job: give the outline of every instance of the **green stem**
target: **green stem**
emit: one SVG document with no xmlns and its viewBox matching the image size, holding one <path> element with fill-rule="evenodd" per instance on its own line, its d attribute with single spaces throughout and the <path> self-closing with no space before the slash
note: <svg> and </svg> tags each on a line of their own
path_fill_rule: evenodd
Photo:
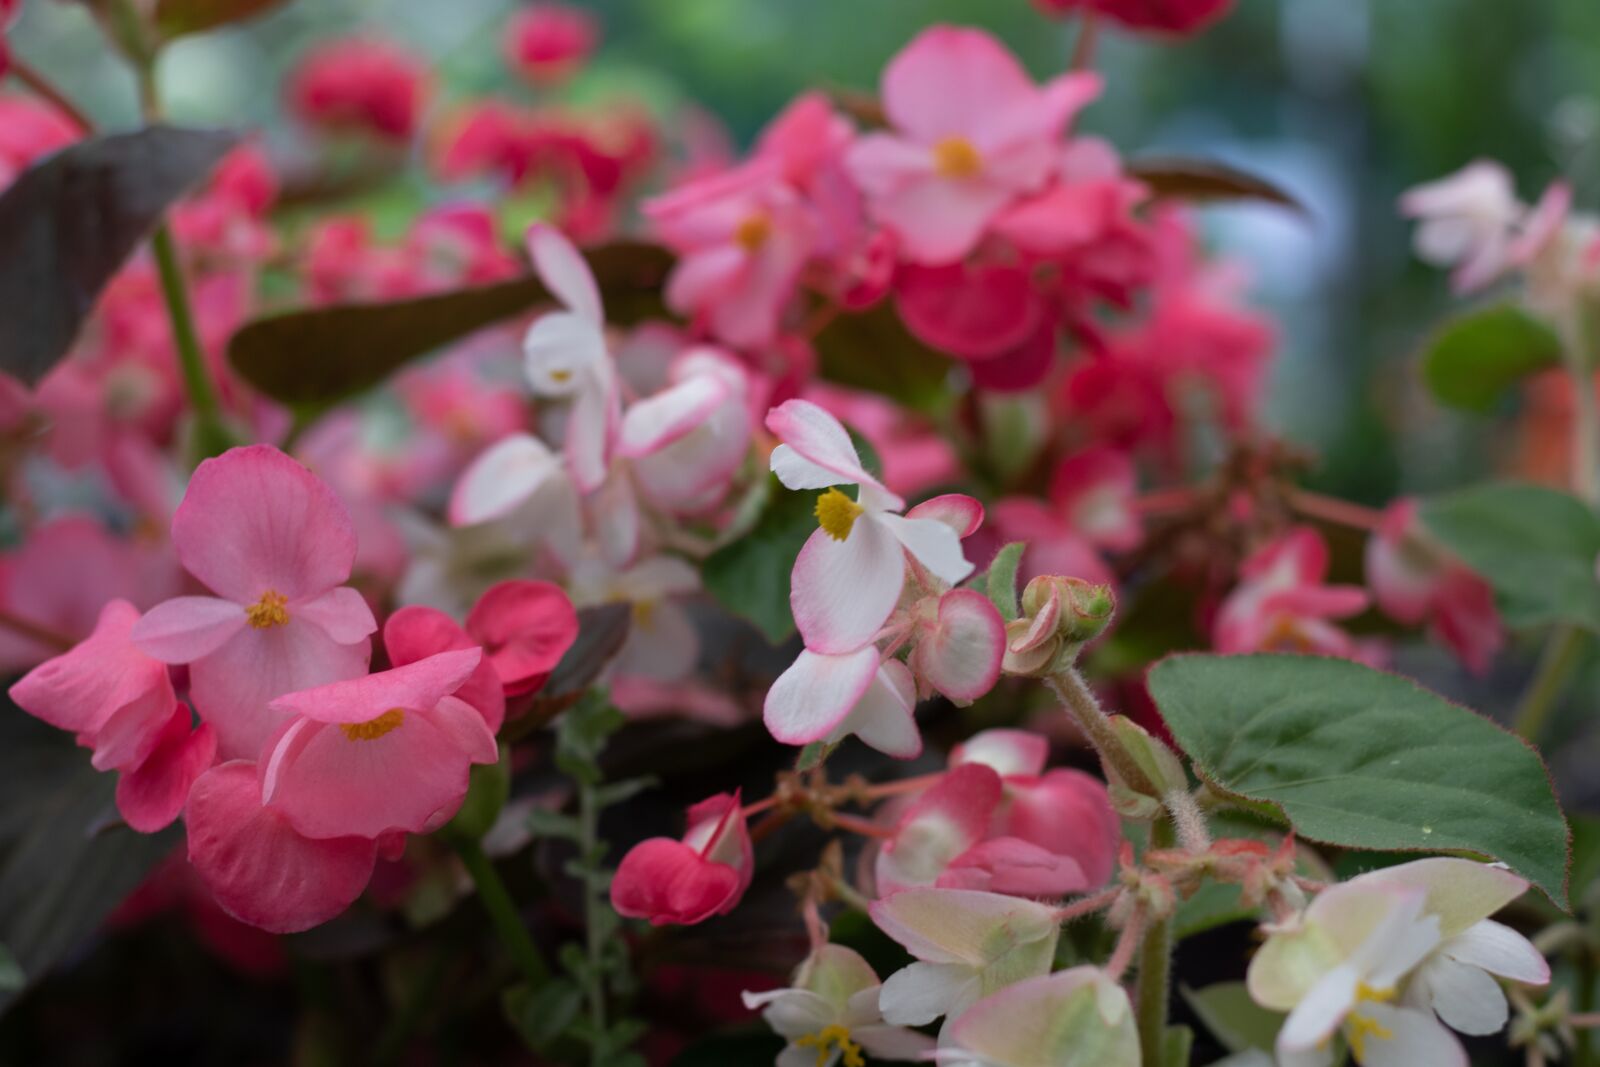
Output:
<svg viewBox="0 0 1600 1067">
<path fill-rule="evenodd" d="M 1161 792 L 1127 752 L 1098 700 L 1077 670 L 1071 668 L 1048 676 L 1047 682 L 1063 702 L 1072 717 L 1096 750 L 1108 778 L 1114 777 L 1131 790 L 1151 796 L 1159 796 Z"/>
<path fill-rule="evenodd" d="M 1586 641 L 1582 630 L 1573 626 L 1562 626 L 1553 631 L 1547 641 L 1534 674 L 1517 707 L 1512 724 L 1514 731 L 1529 742 L 1537 743 L 1568 684 L 1583 658 Z"/>
<path fill-rule="evenodd" d="M 1142 1054 L 1142 1067 L 1170 1067 L 1164 1064 L 1168 1004 L 1170 996 L 1171 962 L 1174 941 L 1171 917 L 1150 922 L 1145 933 L 1139 956 L 1136 991 L 1136 1019 Z M 1150 849 L 1170 848 L 1174 842 L 1174 829 L 1170 819 L 1160 818 L 1152 825 L 1150 840 Z"/>
<path fill-rule="evenodd" d="M 455 836 L 450 840 L 476 886 L 479 897 L 506 949 L 530 985 L 536 988 L 549 980 L 549 969 L 524 925 L 505 885 L 478 840 Z"/>
<path fill-rule="evenodd" d="M 608 1048 L 607 1014 L 603 932 L 595 914 L 597 907 L 609 907 L 609 902 L 599 898 L 595 887 L 587 878 L 584 883 L 585 919 L 585 944 L 588 961 L 584 982 L 591 1027 L 590 1063 L 596 1067 L 603 1062 Z M 583 857 L 596 857 L 599 853 L 599 806 L 595 787 L 586 781 L 580 787 L 579 806 L 580 838 L 579 847 Z"/>
</svg>

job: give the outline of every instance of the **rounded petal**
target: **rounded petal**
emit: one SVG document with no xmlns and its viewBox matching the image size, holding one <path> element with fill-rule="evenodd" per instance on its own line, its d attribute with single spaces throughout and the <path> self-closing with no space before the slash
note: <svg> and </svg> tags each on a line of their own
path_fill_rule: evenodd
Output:
<svg viewBox="0 0 1600 1067">
<path fill-rule="evenodd" d="M 1310 989 L 1291 1012 L 1279 1034 L 1277 1044 L 1281 1050 L 1302 1050 L 1319 1046 L 1330 1038 L 1357 1002 L 1357 993 L 1360 977 L 1355 968 L 1343 963 L 1329 971 L 1313 984 Z"/>
<path fill-rule="evenodd" d="M 836 726 L 828 740 L 837 740 L 852 733 L 870 747 L 895 758 L 912 759 L 921 754 L 922 740 L 914 719 L 915 686 L 904 663 L 892 659 L 882 664 L 873 683 L 843 722 Z"/>
<path fill-rule="evenodd" d="M 906 889 L 872 903 L 870 912 L 876 926 L 919 960 L 978 968 L 986 967 L 1017 946 L 1054 938 L 1059 927 L 1056 908 L 1030 900 L 982 891 L 926 887 Z"/>
<path fill-rule="evenodd" d="M 456 526 L 477 524 L 506 516 L 554 479 L 565 478 L 562 460 L 541 441 L 529 434 L 515 434 L 501 440 L 480 454 L 462 473 L 453 490 L 448 509 L 449 522 Z"/>
<path fill-rule="evenodd" d="M 365 598 L 353 587 L 341 586 L 316 597 L 289 605 L 289 612 L 319 627 L 339 644 L 350 645 L 369 637 L 378 627 L 372 611 Z"/>
<path fill-rule="evenodd" d="M 880 484 L 865 469 L 853 442 L 842 424 L 831 413 L 811 401 L 792 399 L 768 411 L 766 427 L 788 447 L 786 452 L 773 451 L 773 470 L 781 482 L 792 489 L 822 488 L 838 484 Z M 836 477 L 831 481 L 819 482 L 817 474 L 796 463 L 797 458 Z"/>
<path fill-rule="evenodd" d="M 529 253 L 539 277 L 554 296 L 569 310 L 595 324 L 603 323 L 603 311 L 600 293 L 586 260 L 570 240 L 555 227 L 540 222 L 529 227 L 526 237 Z"/>
<path fill-rule="evenodd" d="M 934 497 L 919 503 L 906 512 L 906 518 L 912 520 L 932 519 L 942 522 L 955 531 L 958 537 L 964 539 L 975 533 L 982 525 L 985 515 L 983 505 L 975 498 L 959 492 Z"/>
<path fill-rule="evenodd" d="M 953 859 L 936 881 L 936 886 L 985 890 L 990 892 L 1033 898 L 1061 897 L 1095 888 L 1077 861 L 1018 838 L 996 837 L 982 842 Z"/>
<path fill-rule="evenodd" d="M 631 918 L 647 919 L 654 925 L 691 925 L 730 910 L 739 898 L 741 877 L 732 866 L 706 859 L 684 843 L 666 838 L 651 838 L 634 847 L 624 857 L 611 883 L 611 902 L 618 913 Z"/>
<path fill-rule="evenodd" d="M 1082 1065 L 1088 1067 L 1139 1067 L 1141 1059 L 1134 1017 L 1126 993 L 1095 966 L 1082 966 L 1010 985 L 976 1003 L 951 1024 L 945 1036 L 945 1044 L 973 1054 L 980 1062 L 1012 1065 Z"/>
<path fill-rule="evenodd" d="M 81 735 L 97 733 L 116 713 L 132 704 L 144 708 L 139 717 L 162 722 L 176 700 L 166 666 L 142 653 L 129 638 L 140 613 L 128 601 L 116 600 L 105 605 L 93 633 L 69 651 L 40 664 L 10 688 L 10 698 L 26 712 L 55 727 Z"/>
<path fill-rule="evenodd" d="M 878 673 L 879 657 L 876 648 L 869 646 L 841 655 L 825 655 L 806 649 L 774 682 L 766 696 L 763 715 L 765 724 L 774 738 L 786 744 L 803 745 L 826 738 L 846 717 L 872 684 Z"/>
<path fill-rule="evenodd" d="M 439 652 L 480 647 L 454 619 L 438 609 L 417 605 L 408 605 L 390 615 L 384 625 L 384 644 L 392 664 L 399 667 L 425 659 Z M 453 696 L 478 710 L 492 733 L 499 730 L 505 716 L 505 695 L 501 680 L 493 664 L 486 657 Z"/>
<path fill-rule="evenodd" d="M 1038 332 L 1044 307 L 1035 293 L 1028 269 L 1010 264 L 954 265 L 931 267 L 908 266 L 898 273 L 895 285 L 896 306 L 909 330 L 928 345 L 974 361 L 993 359 L 1016 348 Z"/>
<path fill-rule="evenodd" d="M 1038 101 L 1038 89 L 1017 60 L 992 36 L 980 30 L 941 25 L 924 30 L 892 59 L 884 70 L 881 87 L 885 112 L 892 125 L 922 141 L 933 142 L 951 134 L 978 135 L 999 114 L 1027 108 Z"/>
<path fill-rule="evenodd" d="M 1525 937 L 1511 928 L 1492 920 L 1483 920 L 1447 941 L 1440 948 L 1440 953 L 1458 961 L 1510 980 L 1529 985 L 1544 985 L 1550 981 L 1551 975 L 1549 964 L 1544 955 Z"/>
<path fill-rule="evenodd" d="M 919 519 L 885 513 L 871 516 L 872 521 L 886 526 L 893 535 L 919 562 L 940 579 L 953 586 L 970 576 L 975 566 L 965 558 L 959 535 L 944 522 L 934 519 Z"/>
<path fill-rule="evenodd" d="M 141 833 L 155 833 L 169 826 L 182 812 L 193 784 L 213 763 L 216 750 L 215 730 L 205 723 L 193 729 L 191 710 L 180 702 L 162 730 L 155 748 L 140 765 L 120 774 L 116 789 L 116 804 L 128 826 Z"/>
<path fill-rule="evenodd" d="M 1393 887 L 1421 891 L 1426 894 L 1424 912 L 1439 917 L 1441 938 L 1451 939 L 1472 929 L 1526 892 L 1529 882 L 1503 866 L 1455 857 L 1431 857 L 1371 872 L 1350 880 L 1348 884 L 1365 887 Z"/>
<path fill-rule="evenodd" d="M 617 385 L 614 375 L 607 372 L 593 375 L 576 394 L 567 422 L 565 442 L 566 461 L 574 484 L 581 493 L 593 493 L 606 479 L 609 467 L 609 454 L 617 404 Z"/>
<path fill-rule="evenodd" d="M 183 567 L 218 595 L 246 604 L 255 603 L 266 591 L 275 591 L 291 601 L 312 597 L 349 580 L 358 544 L 347 509 L 330 488 L 298 462 L 270 445 L 254 445 L 235 449 L 200 463 L 173 518 L 172 540 Z"/>
<path fill-rule="evenodd" d="M 936 627 L 921 638 L 916 649 L 916 664 L 925 678 L 941 693 L 955 700 L 974 700 L 991 690 L 999 677 L 1006 646 L 1005 626 L 994 604 L 985 595 L 974 590 L 952 590 L 940 597 Z"/>
<path fill-rule="evenodd" d="M 650 454 L 675 442 L 701 425 L 729 395 L 729 386 L 721 379 L 711 375 L 695 375 L 632 405 L 623 416 L 618 443 L 618 453 L 626 457 L 636 457 Z"/>
<path fill-rule="evenodd" d="M 130 636 L 144 654 L 164 663 L 188 663 L 209 655 L 247 626 L 246 610 L 235 601 L 212 597 L 184 596 L 170 599 L 154 607 L 134 624 Z"/>
<path fill-rule="evenodd" d="M 557 585 L 540 581 L 517 580 L 499 583 L 488 590 L 473 607 L 466 620 L 466 631 L 481 645 L 500 678 L 507 694 L 522 694 L 536 690 L 577 639 L 578 618 L 569 596 Z"/>
<path fill-rule="evenodd" d="M 608 359 L 604 336 L 597 324 L 576 314 L 567 312 L 549 312 L 532 324 L 523 339 L 524 373 L 536 395 L 551 397 L 568 397 L 581 392 L 587 379 Z"/>
<path fill-rule="evenodd" d="M 897 894 L 906 887 L 932 885 L 950 862 L 985 838 L 1004 789 L 995 771 L 982 764 L 965 764 L 953 769 L 902 812 L 893 837 L 883 845 L 878 854 L 875 868 L 879 894 Z"/>
<path fill-rule="evenodd" d="M 1425 1064 L 1429 1067 L 1468 1067 L 1469 1062 L 1461 1043 L 1429 1013 L 1383 1004 L 1363 1004 L 1358 1013 L 1377 1025 L 1376 1031 L 1369 1033 L 1364 1042 L 1363 1067 L 1418 1067 Z"/>
<path fill-rule="evenodd" d="M 270 709 L 275 712 L 304 717 L 320 723 L 339 724 L 367 723 L 393 708 L 430 710 L 445 697 L 457 691 L 478 666 L 484 654 L 479 647 L 441 652 L 418 661 L 362 677 L 338 681 L 285 694 L 270 702 Z"/>
<path fill-rule="evenodd" d="M 860 515 L 843 542 L 820 528 L 809 537 L 798 556 L 791 573 L 790 605 L 798 628 L 809 650 L 830 654 L 851 652 L 872 641 L 894 610 L 905 583 L 905 554 L 889 525 L 877 520 L 893 516 Z M 960 548 L 952 531 L 938 523 L 924 520 L 944 531 Z"/>
<path fill-rule="evenodd" d="M 296 932 L 314 927 L 338 915 L 360 895 L 370 878 L 376 855 L 376 842 L 356 836 L 314 841 L 297 834 L 280 812 L 262 806 L 254 764 L 238 761 L 219 766 L 202 775 L 191 790 L 185 812 L 189 860 L 223 910 L 238 920 L 277 933 Z"/>
<path fill-rule="evenodd" d="M 934 963 L 917 961 L 891 975 L 885 981 L 880 993 L 879 1006 L 885 1021 L 898 1026 L 921 1026 L 929 1024 L 947 1012 L 968 995 L 969 987 L 977 985 L 977 977 L 973 967 L 960 963 Z"/>
<path fill-rule="evenodd" d="M 1428 995 L 1428 1003 L 1446 1024 L 1458 1032 L 1473 1035 L 1487 1035 L 1499 1032 L 1507 1023 L 1509 1016 L 1507 1000 L 1498 982 L 1482 969 L 1441 955 L 1427 963 L 1415 981 L 1425 981 Z"/>
<path fill-rule="evenodd" d="M 891 195 L 872 199 L 872 209 L 876 219 L 895 233 L 904 257 L 917 264 L 936 266 L 956 263 L 972 251 L 993 219 L 1013 198 L 1014 190 L 1005 185 L 981 179 L 952 179 L 932 175 L 910 179 Z M 1022 331 L 1017 340 L 1028 335 Z"/>
</svg>

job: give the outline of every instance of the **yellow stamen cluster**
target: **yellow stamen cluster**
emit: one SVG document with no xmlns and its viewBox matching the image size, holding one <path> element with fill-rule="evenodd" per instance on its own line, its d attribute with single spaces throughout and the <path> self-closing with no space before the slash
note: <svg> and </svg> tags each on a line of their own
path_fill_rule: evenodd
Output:
<svg viewBox="0 0 1600 1067">
<path fill-rule="evenodd" d="M 820 527 L 836 540 L 845 541 L 849 536 L 856 519 L 863 513 L 864 509 L 861 505 L 837 488 L 831 488 L 819 495 L 815 508 L 815 514 Z"/>
<path fill-rule="evenodd" d="M 978 149 L 967 139 L 959 136 L 949 136 L 937 142 L 932 149 L 934 169 L 942 178 L 965 179 L 975 177 L 982 171 L 983 161 Z"/>
<path fill-rule="evenodd" d="M 259 601 L 246 609 L 247 620 L 250 626 L 260 630 L 287 624 L 289 620 L 287 609 L 287 599 L 284 595 L 273 590 L 269 590 L 263 593 Z"/>
<path fill-rule="evenodd" d="M 817 1048 L 816 1067 L 826 1067 L 835 1049 L 842 1054 L 842 1067 L 865 1067 L 866 1062 L 861 1047 L 851 1040 L 849 1028 L 835 1024 L 826 1027 L 814 1034 L 808 1034 L 797 1039 L 795 1043 L 798 1047 Z"/>
<path fill-rule="evenodd" d="M 369 741 L 379 739 L 401 726 L 405 716 L 402 708 L 392 708 L 375 718 L 364 722 L 340 724 L 342 730 L 349 741 Z"/>
<path fill-rule="evenodd" d="M 765 213 L 756 213 L 746 217 L 738 223 L 733 233 L 733 241 L 746 251 L 752 253 L 760 250 L 771 236 L 772 226 L 770 218 Z"/>
<path fill-rule="evenodd" d="M 1346 1031 L 1349 1044 L 1358 1061 L 1366 1062 L 1366 1042 L 1369 1037 L 1379 1040 L 1391 1040 L 1394 1036 L 1393 1031 L 1367 1016 L 1352 1011 L 1346 1021 Z M 1356 999 L 1358 1005 L 1365 1002 L 1378 1003 L 1387 1003 L 1395 999 L 1396 992 L 1393 988 L 1376 989 L 1363 982 L 1358 984 Z"/>
</svg>

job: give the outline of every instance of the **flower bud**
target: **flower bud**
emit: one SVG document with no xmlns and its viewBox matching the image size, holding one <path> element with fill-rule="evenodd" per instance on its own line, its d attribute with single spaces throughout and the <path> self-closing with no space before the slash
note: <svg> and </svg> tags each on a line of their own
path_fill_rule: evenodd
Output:
<svg viewBox="0 0 1600 1067">
<path fill-rule="evenodd" d="M 1115 611 L 1115 594 L 1109 585 L 1091 583 L 1081 578 L 1052 575 L 1042 575 L 1030 580 L 1023 593 L 1022 604 L 1024 614 L 1031 617 L 1047 606 L 1054 591 L 1059 601 L 1059 617 L 1055 633 L 1066 642 L 1081 644 L 1095 639 L 1109 626 Z"/>
</svg>

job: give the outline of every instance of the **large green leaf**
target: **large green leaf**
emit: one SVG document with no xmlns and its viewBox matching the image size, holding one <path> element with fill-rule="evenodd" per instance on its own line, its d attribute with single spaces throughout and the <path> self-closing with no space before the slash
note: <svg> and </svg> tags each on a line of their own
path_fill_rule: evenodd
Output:
<svg viewBox="0 0 1600 1067">
<path fill-rule="evenodd" d="M 1182 996 L 1217 1040 L 1232 1054 L 1252 1049 L 1271 1050 L 1285 1017 L 1255 1004 L 1243 982 L 1225 982 L 1194 990 L 1184 986 L 1181 990 Z"/>
<path fill-rule="evenodd" d="M 1307 656 L 1264 654 L 1228 657 L 1192 654 L 1169 657 L 1149 671 L 1149 689 L 1173 734 L 1204 779 L 1222 792 L 1278 806 L 1299 835 L 1314 841 L 1371 850 L 1464 853 L 1504 861 L 1564 907 L 1567 893 L 1568 831 L 1543 763 L 1532 749 L 1496 724 L 1405 679 L 1348 661 Z"/>
<path fill-rule="evenodd" d="M 0 195 L 0 370 L 34 385 L 68 352 L 103 289 L 172 203 L 198 183 L 237 141 L 229 132 L 155 126 L 128 133 L 109 135 L 72 144 L 27 171 Z"/>
<path fill-rule="evenodd" d="M 241 377 L 271 398 L 302 409 L 318 410 L 374 387 L 410 361 L 548 301 L 550 296 L 538 278 L 529 276 L 506 282 L 398 301 L 336 305 L 277 314 L 247 324 L 231 338 L 227 355 Z M 666 315 L 659 293 L 673 258 L 657 246 L 628 242 L 586 250 L 585 256 L 600 288 L 609 322 L 626 325 Z"/>
<path fill-rule="evenodd" d="M 1561 342 L 1552 329 L 1514 305 L 1497 305 L 1467 313 L 1446 323 L 1429 341 L 1423 357 L 1422 370 L 1424 379 L 1435 397 L 1445 404 L 1479 413 L 1490 413 L 1509 387 L 1528 375 L 1561 364 Z"/>
<path fill-rule="evenodd" d="M 1600 631 L 1600 586 L 1594 569 L 1600 553 L 1600 518 L 1574 497 L 1555 490 L 1526 484 L 1504 483 L 1472 488 L 1425 500 L 1420 514 L 1426 528 L 1494 586 L 1506 623 L 1516 629 L 1561 622 L 1570 623 Z"/>
</svg>

